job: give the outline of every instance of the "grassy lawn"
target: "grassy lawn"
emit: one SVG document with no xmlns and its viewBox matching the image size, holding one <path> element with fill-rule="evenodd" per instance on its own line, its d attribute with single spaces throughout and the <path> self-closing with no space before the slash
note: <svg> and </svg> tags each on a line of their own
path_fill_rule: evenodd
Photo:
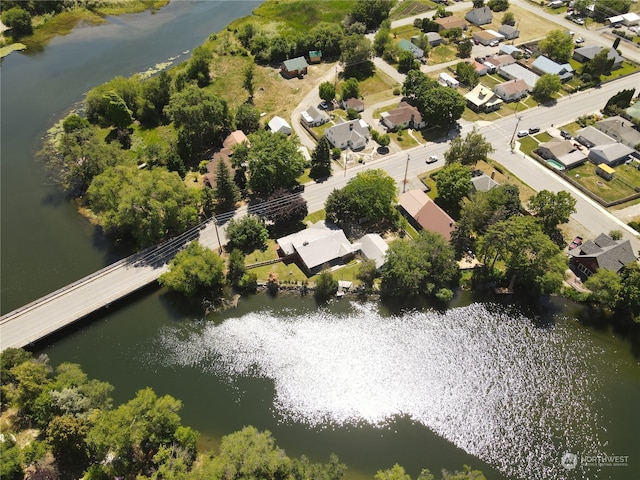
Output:
<svg viewBox="0 0 640 480">
<path fill-rule="evenodd" d="M 428 65 L 434 65 L 439 64 L 457 59 L 457 48 L 453 45 L 446 45 L 442 44 L 437 46 L 429 51 L 427 62 Z"/>
<path fill-rule="evenodd" d="M 497 85 L 505 82 L 505 80 L 500 77 L 496 75 L 490 75 L 488 74 L 481 77 L 480 82 L 483 85 L 492 90 Z"/>
<path fill-rule="evenodd" d="M 522 203 L 525 206 L 531 197 L 536 194 L 535 190 L 530 187 L 530 186 L 513 174 L 503 166 L 497 162 L 489 158 L 486 162 L 482 161 L 476 165 L 476 169 L 482 170 L 486 174 L 490 176 L 494 171 L 494 180 L 500 184 L 509 184 L 516 185 L 519 189 L 520 194 L 519 196 Z"/>
<path fill-rule="evenodd" d="M 305 218 L 304 221 L 307 224 L 312 224 L 317 222 L 326 218 L 326 213 L 324 209 L 309 213 Z"/>
<path fill-rule="evenodd" d="M 376 74 L 359 83 L 359 87 L 361 96 L 366 98 L 378 94 L 385 92 L 391 93 L 391 98 L 393 97 L 392 90 L 396 87 L 402 86 L 385 73 L 383 72 L 376 72 Z M 339 87 L 338 91 L 340 91 Z"/>
<path fill-rule="evenodd" d="M 568 131 L 573 136 L 574 136 L 576 132 L 582 128 L 583 128 L 581 125 L 576 122 L 572 122 L 563 126 L 562 129 Z"/>
<path fill-rule="evenodd" d="M 606 75 L 602 77 L 603 81 L 610 81 L 615 79 L 621 76 L 630 74 L 636 72 L 640 70 L 640 66 L 631 63 L 626 61 L 624 61 L 621 68 L 612 71 L 610 75 Z"/>
<path fill-rule="evenodd" d="M 400 132 L 388 132 L 393 142 L 394 141 L 403 149 L 411 148 L 419 145 L 420 144 L 405 131 L 400 134 Z M 417 132 L 414 132 L 415 136 Z"/>
<path fill-rule="evenodd" d="M 533 138 L 529 136 L 517 140 L 520 144 L 520 150 L 528 155 L 530 155 L 532 151 L 536 149 L 538 147 L 539 143 Z"/>
<path fill-rule="evenodd" d="M 336 23 L 340 23 L 353 6 L 352 0 L 327 0 L 319 2 L 300 2 L 297 0 L 280 0 L 276 2 L 264 2 L 254 10 L 253 21 L 257 17 L 265 22 L 287 23 L 287 26 L 299 32 L 307 32 L 310 26 L 321 22 Z"/>
<path fill-rule="evenodd" d="M 542 37 L 541 32 L 546 32 L 555 28 L 562 28 L 556 25 L 550 24 L 549 21 L 539 16 L 535 13 L 522 8 L 510 3 L 508 11 L 513 13 L 518 23 L 517 26 L 520 31 L 520 36 L 515 42 L 519 44 L 527 42 Z M 500 28 L 504 12 L 496 12 L 493 16 L 493 23 L 483 27 L 486 29 L 492 29 L 496 31 Z"/>
<path fill-rule="evenodd" d="M 624 178 L 629 183 L 633 184 L 635 178 L 635 185 L 640 184 L 640 172 L 632 167 L 623 165 L 615 168 L 616 173 L 613 179 L 609 181 L 606 180 L 596 174 L 596 166 L 589 162 L 572 169 L 568 172 L 575 181 L 591 191 L 606 201 L 613 201 L 635 193 L 634 190 L 621 181 L 620 178 Z"/>
<path fill-rule="evenodd" d="M 391 32 L 396 42 L 402 39 L 410 40 L 412 36 L 421 34 L 423 32 L 419 29 L 410 24 L 411 25 L 405 25 L 392 29 Z"/>
<path fill-rule="evenodd" d="M 551 135 L 546 132 L 541 132 L 533 136 L 536 139 L 541 143 L 547 142 L 553 138 Z"/>
<path fill-rule="evenodd" d="M 390 13 L 390 20 L 395 20 L 428 12 L 431 9 L 435 8 L 435 4 L 429 0 L 401 0 L 397 5 Z"/>
<path fill-rule="evenodd" d="M 434 171 L 422 174 L 418 176 L 422 183 L 431 189 L 426 193 L 433 201 L 438 195 L 435 179 L 430 175 L 437 173 L 440 169 Z"/>
</svg>

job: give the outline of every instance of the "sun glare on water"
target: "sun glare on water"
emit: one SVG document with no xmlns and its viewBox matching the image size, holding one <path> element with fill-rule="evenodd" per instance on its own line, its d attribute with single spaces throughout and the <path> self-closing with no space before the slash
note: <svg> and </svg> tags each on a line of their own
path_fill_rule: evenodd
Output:
<svg viewBox="0 0 640 480">
<path fill-rule="evenodd" d="M 529 318 L 490 304 L 475 304 L 441 313 L 430 311 L 387 317 L 380 315 L 373 304 L 354 304 L 352 313 L 338 315 L 322 310 L 303 315 L 293 312 L 285 317 L 267 312 L 255 312 L 217 324 L 203 322 L 197 330 L 174 327 L 163 330 L 160 340 L 163 360 L 174 366 L 195 368 L 231 379 L 246 376 L 257 376 L 272 379 L 275 389 L 274 406 L 284 421 L 300 422 L 315 426 L 368 423 L 383 426 L 398 416 L 405 415 L 508 475 L 528 479 L 572 478 L 559 462 L 562 452 L 598 448 L 598 416 L 593 406 L 597 379 L 583 359 L 585 352 L 592 356 L 599 354 L 586 337 L 570 335 L 566 326 L 536 327 Z"/>
</svg>

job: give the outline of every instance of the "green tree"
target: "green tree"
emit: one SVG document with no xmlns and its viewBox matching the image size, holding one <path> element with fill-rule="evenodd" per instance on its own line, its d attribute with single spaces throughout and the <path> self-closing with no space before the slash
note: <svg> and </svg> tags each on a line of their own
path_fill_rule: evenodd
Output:
<svg viewBox="0 0 640 480">
<path fill-rule="evenodd" d="M 466 62 L 459 62 L 456 66 L 456 75 L 459 81 L 463 84 L 468 86 L 472 88 L 476 86 L 479 82 L 479 75 L 475 68 L 470 63 Z"/>
<path fill-rule="evenodd" d="M 459 163 L 464 165 L 475 166 L 480 160 L 486 160 L 488 155 L 494 151 L 494 148 L 475 127 L 463 138 L 459 136 L 455 137 L 451 142 L 450 148 L 444 154 L 446 164 Z"/>
<path fill-rule="evenodd" d="M 470 58 L 473 46 L 473 42 L 470 39 L 466 38 L 459 41 L 456 46 L 457 48 L 459 58 Z"/>
<path fill-rule="evenodd" d="M 431 32 L 438 32 L 440 29 L 440 25 L 431 19 L 427 17 L 426 17 L 422 19 L 422 23 L 421 27 L 422 31 L 426 33 Z"/>
<path fill-rule="evenodd" d="M 557 193 L 554 193 L 547 190 L 541 190 L 529 200 L 528 207 L 532 214 L 538 218 L 541 223 L 543 230 L 547 235 L 551 236 L 560 224 L 568 223 L 570 215 L 576 212 L 576 200 L 569 192 L 562 190 Z"/>
<path fill-rule="evenodd" d="M 317 144 L 311 155 L 311 162 L 310 177 L 317 181 L 321 179 L 325 179 L 332 175 L 332 169 L 330 147 L 328 140 L 323 136 Z"/>
<path fill-rule="evenodd" d="M 619 114 L 621 110 L 628 108 L 635 94 L 635 89 L 626 89 L 618 92 L 609 98 L 604 108 L 604 113 L 608 115 L 615 115 Z"/>
<path fill-rule="evenodd" d="M 215 182 L 215 187 L 216 209 L 218 213 L 227 212 L 235 209 L 236 204 L 240 198 L 239 190 L 232 177 L 228 166 L 221 158 L 217 163 L 216 167 Z"/>
<path fill-rule="evenodd" d="M 486 480 L 486 478 L 482 472 L 478 470 L 472 470 L 468 465 L 464 465 L 462 471 L 456 471 L 452 473 L 445 470 L 443 470 L 442 475 L 442 480 Z"/>
<path fill-rule="evenodd" d="M 119 238 L 132 238 L 138 247 L 148 246 L 179 233 L 196 224 L 198 220 L 197 197 L 191 193 L 177 173 L 161 168 L 140 170 L 130 167 L 114 167 L 107 170 L 94 178 L 87 192 L 90 207 L 94 214 L 98 215 L 100 223 L 105 231 Z"/>
<path fill-rule="evenodd" d="M 621 240 L 623 237 L 623 232 L 620 230 L 612 230 L 607 234 L 614 240 Z"/>
<path fill-rule="evenodd" d="M 539 41 L 538 46 L 542 53 L 553 60 L 559 63 L 563 63 L 568 62 L 571 57 L 573 50 L 573 37 L 565 30 L 561 30 L 551 30 L 544 38 Z"/>
<path fill-rule="evenodd" d="M 402 466 L 395 464 L 391 469 L 383 470 L 378 470 L 374 477 L 375 480 L 411 480 L 411 476 L 407 474 Z"/>
<path fill-rule="evenodd" d="M 604 48 L 591 59 L 585 63 L 581 73 L 590 75 L 593 78 L 599 83 L 601 76 L 609 74 L 613 65 L 614 58 L 609 58 L 609 54 L 610 50 L 608 48 Z"/>
<path fill-rule="evenodd" d="M 488 0 L 490 1 L 486 4 L 491 10 L 495 12 L 499 12 L 506 11 L 509 7 L 509 1 L 507 0 Z"/>
<path fill-rule="evenodd" d="M 228 241 L 228 248 L 232 249 L 238 249 L 247 254 L 252 252 L 257 249 L 265 250 L 268 237 L 268 232 L 266 227 L 261 219 L 254 215 L 247 215 L 239 219 L 234 218 L 229 221 L 226 228 L 226 234 Z"/>
<path fill-rule="evenodd" d="M 105 118 L 108 124 L 112 125 L 119 129 L 127 128 L 133 122 L 132 111 L 127 106 L 124 100 L 114 91 L 110 91 L 105 94 L 105 100 L 107 103 L 107 108 L 105 114 Z"/>
<path fill-rule="evenodd" d="M 389 134 L 383 134 L 378 137 L 376 141 L 381 148 L 386 148 L 390 145 L 391 139 Z"/>
<path fill-rule="evenodd" d="M 618 294 L 616 305 L 617 310 L 625 313 L 631 317 L 634 321 L 640 323 L 640 268 L 636 261 L 624 267 L 620 272 L 621 282 L 621 288 Z"/>
<path fill-rule="evenodd" d="M 407 74 L 403 83 L 402 90 L 403 95 L 414 98 L 417 104 L 419 99 L 423 98 L 429 90 L 438 86 L 438 82 L 428 77 L 426 74 L 419 70 L 410 70 Z"/>
<path fill-rule="evenodd" d="M 236 128 L 243 131 L 246 135 L 257 131 L 260 127 L 260 115 L 257 109 L 252 105 L 248 103 L 244 103 L 237 107 L 235 119 Z"/>
<path fill-rule="evenodd" d="M 279 232 L 290 231 L 298 231 L 308 213 L 307 202 L 299 193 L 293 193 L 283 189 L 275 191 L 266 201 L 264 214 L 266 218 L 274 223 L 274 229 Z"/>
<path fill-rule="evenodd" d="M 62 465 L 76 466 L 78 465 L 88 466 L 89 452 L 85 439 L 89 429 L 89 423 L 85 420 L 74 415 L 67 415 L 55 416 L 48 425 L 46 431 L 46 438 L 58 463 Z"/>
<path fill-rule="evenodd" d="M 628 13 L 632 4 L 632 0 L 597 0 L 594 4 L 594 16 L 598 21 L 602 21 L 609 17 L 618 15 Z"/>
<path fill-rule="evenodd" d="M 153 125 L 161 123 L 165 121 L 164 108 L 168 104 L 170 100 L 171 78 L 166 71 L 161 71 L 157 77 L 153 77 L 145 81 L 142 86 L 140 102 L 138 112 L 138 117 L 143 124 L 149 125 Z"/>
<path fill-rule="evenodd" d="M 473 0 L 473 8 L 480 8 L 484 7 L 484 0 Z"/>
<path fill-rule="evenodd" d="M 243 252 L 238 249 L 233 249 L 229 256 L 226 276 L 227 280 L 232 286 L 236 287 L 239 285 L 242 278 L 247 273 L 247 269 L 245 265 L 245 256 Z"/>
<path fill-rule="evenodd" d="M 318 276 L 315 285 L 315 294 L 316 298 L 321 299 L 327 299 L 332 296 L 337 292 L 338 288 L 338 281 L 334 279 L 330 271 L 331 270 L 323 270 Z"/>
<path fill-rule="evenodd" d="M 488 228 L 487 232 L 480 240 L 478 249 L 483 263 L 492 270 L 498 261 L 503 262 L 506 268 L 506 275 L 511 278 L 525 291 L 536 294 L 544 294 L 553 293 L 561 287 L 564 273 L 567 267 L 567 260 L 558 247 L 542 230 L 540 225 L 534 217 L 515 216 L 508 219 L 494 224 Z"/>
<path fill-rule="evenodd" d="M 453 250 L 441 235 L 423 229 L 415 240 L 400 239 L 391 243 L 386 255 L 386 261 L 381 270 L 381 293 L 386 296 L 404 297 L 422 295 L 434 295 L 442 288 L 448 286 L 457 279 L 458 269 Z"/>
<path fill-rule="evenodd" d="M 376 29 L 383 21 L 389 17 L 389 13 L 395 2 L 388 0 L 357 0 L 353 5 L 350 13 L 351 21 L 364 23 L 368 29 Z"/>
<path fill-rule="evenodd" d="M 187 64 L 186 74 L 188 79 L 196 80 L 198 87 L 202 88 L 210 84 L 209 64 L 212 58 L 211 52 L 205 46 L 199 46 L 194 49 L 191 58 Z"/>
<path fill-rule="evenodd" d="M 125 78 L 121 76 L 117 76 L 105 83 L 89 91 L 86 96 L 84 101 L 87 118 L 91 123 L 98 123 L 102 125 L 114 125 L 107 120 L 108 111 L 111 105 L 112 96 L 107 94 L 112 92 L 122 99 L 130 111 L 134 113 L 138 112 L 140 108 L 141 92 L 141 85 L 138 77 Z"/>
<path fill-rule="evenodd" d="M 252 101 L 255 89 L 255 67 L 252 62 L 244 71 L 243 82 L 243 87 L 247 92 L 249 96 L 250 101 Z"/>
<path fill-rule="evenodd" d="M 346 100 L 350 98 L 359 98 L 360 94 L 359 87 L 359 81 L 355 78 L 350 78 L 345 81 L 342 87 L 342 100 Z"/>
<path fill-rule="evenodd" d="M 81 117 L 74 113 L 69 115 L 64 119 L 63 123 L 63 127 L 64 133 L 69 134 L 82 129 L 89 127 L 89 123 L 87 119 Z"/>
<path fill-rule="evenodd" d="M 590 12 L 589 11 L 589 7 L 594 3 L 590 0 L 575 0 L 573 6 L 575 14 L 587 16 L 586 15 L 592 13 Z"/>
<path fill-rule="evenodd" d="M 210 148 L 217 143 L 221 143 L 223 136 L 231 129 L 232 119 L 226 101 L 207 90 L 203 90 L 194 86 L 184 87 L 181 92 L 174 94 L 165 110 L 178 132 L 178 150 L 184 161 L 188 160 L 194 155 Z"/>
<path fill-rule="evenodd" d="M 99 411 L 95 417 L 95 422 L 87 434 L 86 440 L 93 452 L 96 460 L 92 467 L 94 474 L 98 478 L 121 476 L 128 478 L 135 478 L 139 475 L 146 474 L 160 466 L 154 462 L 160 458 L 155 454 L 166 447 L 173 449 L 174 455 L 166 458 L 167 462 L 177 461 L 176 457 L 180 457 L 190 465 L 195 458 L 195 439 L 198 435 L 190 429 L 181 425 L 179 413 L 182 403 L 169 395 L 158 397 L 150 387 L 137 392 L 133 399 L 113 410 Z"/>
<path fill-rule="evenodd" d="M 398 72 L 402 73 L 406 73 L 410 70 L 414 70 L 419 68 L 419 62 L 415 58 L 412 52 L 404 50 L 400 54 L 398 62 Z"/>
<path fill-rule="evenodd" d="M 532 96 L 539 102 L 543 103 L 552 99 L 554 94 L 555 94 L 561 89 L 562 85 L 560 77 L 555 74 L 543 74 L 537 81 L 531 93 Z"/>
<path fill-rule="evenodd" d="M 281 133 L 274 133 L 261 130 L 249 135 L 251 147 L 248 151 L 247 156 L 249 175 L 248 185 L 254 194 L 263 198 L 268 196 L 279 189 L 289 189 L 297 185 L 297 178 L 304 172 L 305 160 L 298 148 L 299 144 L 296 137 L 288 137 Z"/>
<path fill-rule="evenodd" d="M 366 291 L 371 291 L 376 278 L 379 276 L 375 261 L 371 259 L 361 258 L 360 261 L 360 266 L 355 278 L 361 281 Z"/>
<path fill-rule="evenodd" d="M 5 441 L 0 444 L 0 457 L 2 458 L 2 462 L 0 462 L 0 478 L 10 480 L 20 480 L 24 478 L 22 467 L 22 462 L 23 460 L 20 447 L 9 438 L 11 437 L 7 435 Z"/>
<path fill-rule="evenodd" d="M 331 104 L 335 98 L 336 92 L 335 85 L 330 82 L 322 82 L 319 86 L 319 94 L 320 98 L 326 102 L 327 104 Z"/>
<path fill-rule="evenodd" d="M 513 12 L 507 11 L 503 14 L 501 21 L 502 26 L 503 25 L 507 25 L 514 26 L 516 22 L 515 16 Z"/>
<path fill-rule="evenodd" d="M 463 198 L 467 196 L 470 191 L 472 185 L 471 181 L 472 173 L 470 168 L 457 162 L 454 162 L 447 165 L 439 172 L 436 179 L 436 183 L 438 191 L 438 195 L 444 202 L 452 207 L 459 206 Z"/>
<path fill-rule="evenodd" d="M 38 398 L 48 390 L 51 381 L 50 376 L 51 368 L 46 364 L 34 360 L 21 363 L 11 368 L 9 373 L 15 380 L 14 388 L 10 389 L 4 389 L 4 393 L 8 396 L 10 400 L 19 410 L 22 415 L 29 419 L 35 419 L 34 414 L 36 410 Z"/>
<path fill-rule="evenodd" d="M 325 204 L 326 216 L 328 220 L 344 228 L 351 233 L 355 233 L 358 228 L 368 227 L 375 230 L 383 230 L 390 227 L 396 227 L 398 220 L 398 213 L 396 209 L 397 197 L 397 190 L 395 180 L 384 171 L 379 169 L 371 169 L 359 173 L 348 182 L 346 186 L 339 190 L 334 190 L 328 197 Z"/>
<path fill-rule="evenodd" d="M 348 78 L 353 72 L 371 70 L 372 45 L 370 40 L 362 35 L 351 34 L 343 37 L 341 44 L 341 60 L 345 66 L 345 74 Z"/>
<path fill-rule="evenodd" d="M 466 101 L 464 97 L 454 89 L 447 87 L 438 86 L 429 89 L 423 97 L 417 99 L 418 107 L 424 118 L 428 118 L 431 124 L 445 127 L 451 125 L 457 121 L 462 115 L 466 106 Z"/>
<path fill-rule="evenodd" d="M 589 301 L 603 308 L 612 309 L 615 307 L 622 284 L 621 278 L 617 273 L 607 269 L 601 268 L 594 274 L 590 276 L 584 284 L 591 292 L 588 297 Z"/>
<path fill-rule="evenodd" d="M 169 265 L 169 270 L 161 275 L 159 279 L 160 285 L 188 296 L 192 296 L 206 288 L 215 291 L 220 291 L 224 283 L 224 265 L 222 259 L 214 251 L 201 245 L 197 241 L 193 241 L 184 249 L 177 253 Z"/>
<path fill-rule="evenodd" d="M 391 37 L 391 31 L 387 28 L 380 28 L 375 35 L 373 43 L 373 49 L 377 56 L 381 56 L 386 49 L 390 46 L 392 42 Z"/>
<path fill-rule="evenodd" d="M 11 29 L 11 35 L 16 39 L 26 35 L 30 35 L 33 31 L 32 26 L 32 18 L 29 12 L 17 6 L 16 6 L 2 12 L 2 23 Z"/>
</svg>

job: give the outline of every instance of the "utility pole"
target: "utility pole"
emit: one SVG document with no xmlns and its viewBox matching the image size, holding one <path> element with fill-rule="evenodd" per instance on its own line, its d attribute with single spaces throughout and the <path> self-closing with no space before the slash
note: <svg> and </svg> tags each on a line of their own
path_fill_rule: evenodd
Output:
<svg viewBox="0 0 640 480">
<path fill-rule="evenodd" d="M 214 222 L 217 240 L 219 247 L 219 253 L 221 256 L 222 252 L 222 247 L 219 235 L 218 228 L 218 222 L 216 217 L 214 216 L 213 215 L 213 220 Z"/>
<path fill-rule="evenodd" d="M 517 120 L 510 143 L 511 154 L 512 153 L 514 153 L 514 141 L 517 130 L 519 124 L 522 119 L 522 117 L 517 115 L 517 112 L 520 102 L 518 99 L 515 110 L 514 114 Z"/>
<path fill-rule="evenodd" d="M 407 154 L 407 157 L 405 169 L 403 184 L 403 193 L 405 193 L 406 189 L 407 177 L 409 161 L 410 161 L 410 154 Z"/>
</svg>

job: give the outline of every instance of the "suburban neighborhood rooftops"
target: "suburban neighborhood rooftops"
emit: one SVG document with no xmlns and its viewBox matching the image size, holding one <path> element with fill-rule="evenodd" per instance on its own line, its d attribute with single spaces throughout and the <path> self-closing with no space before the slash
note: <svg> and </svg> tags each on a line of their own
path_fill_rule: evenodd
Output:
<svg viewBox="0 0 640 480">
<path fill-rule="evenodd" d="M 596 122 L 595 127 L 599 130 L 605 133 L 619 142 L 631 148 L 635 148 L 636 145 L 640 144 L 640 133 L 633 126 L 631 122 L 619 116 L 614 116 Z"/>
<path fill-rule="evenodd" d="M 499 67 L 498 72 L 510 79 L 518 78 L 522 79 L 526 82 L 530 89 L 534 88 L 536 83 L 540 77 L 538 75 L 524 67 L 516 63 L 509 65 L 503 65 Z"/>
<path fill-rule="evenodd" d="M 494 91 L 499 87 L 504 93 L 508 95 L 512 95 L 517 94 L 521 92 L 527 91 L 529 88 L 527 84 L 524 80 L 520 79 L 514 79 L 503 83 L 499 84 L 494 87 Z"/>
<path fill-rule="evenodd" d="M 475 177 L 472 177 L 471 181 L 475 190 L 485 192 L 490 190 L 500 185 L 489 176 L 485 174 L 483 174 Z"/>
<path fill-rule="evenodd" d="M 601 233 L 595 240 L 588 240 L 581 245 L 569 251 L 569 255 L 579 259 L 594 258 L 597 262 L 598 268 L 604 268 L 616 272 L 636 260 L 634 253 L 629 240 L 614 240 L 608 235 Z"/>
<path fill-rule="evenodd" d="M 467 29 L 467 23 L 462 19 L 454 15 L 448 17 L 438 18 L 433 21 L 440 25 L 444 29 L 458 28 Z"/>
<path fill-rule="evenodd" d="M 574 57 L 578 56 L 579 59 L 581 57 L 587 60 L 591 60 L 599 53 L 605 48 L 599 45 L 589 45 L 574 49 Z M 614 49 L 610 48 L 606 58 L 614 59 L 614 63 L 618 62 L 622 62 L 624 58 L 618 54 L 618 52 Z"/>
<path fill-rule="evenodd" d="M 556 74 L 560 76 L 563 80 L 571 77 L 572 75 L 573 69 L 569 63 L 560 64 L 541 54 L 532 64 L 532 68 L 546 74 Z"/>
<path fill-rule="evenodd" d="M 588 126 L 577 131 L 575 136 L 575 140 L 589 148 L 599 145 L 603 145 L 615 143 L 617 141 L 608 135 L 592 126 Z"/>
</svg>

